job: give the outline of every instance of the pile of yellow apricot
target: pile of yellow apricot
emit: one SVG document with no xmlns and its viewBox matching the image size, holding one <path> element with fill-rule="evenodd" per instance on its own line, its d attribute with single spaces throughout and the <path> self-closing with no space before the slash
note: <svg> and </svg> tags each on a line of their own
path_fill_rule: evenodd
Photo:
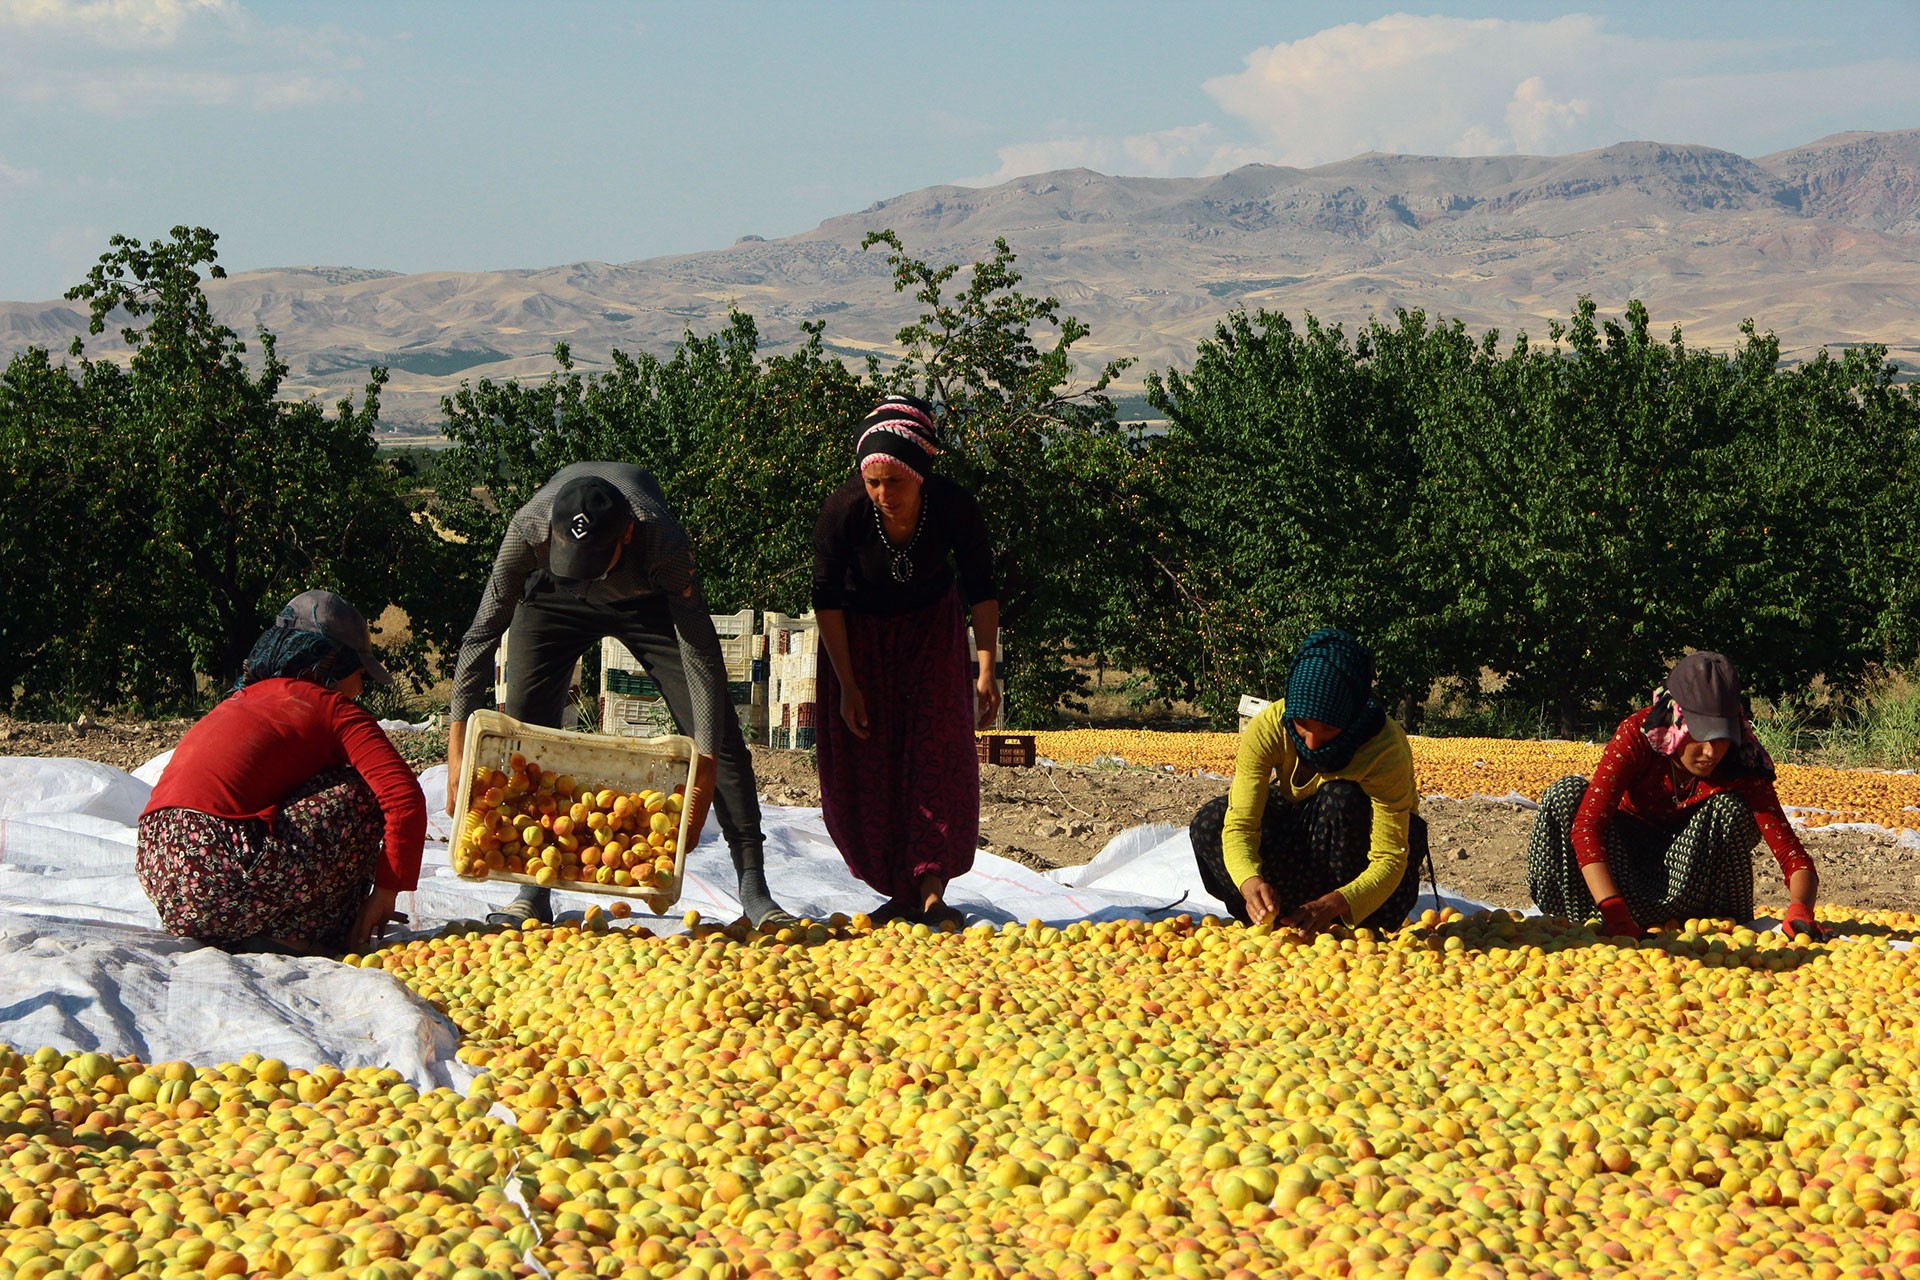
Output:
<svg viewBox="0 0 1920 1280">
<path fill-rule="evenodd" d="M 1496 914 L 1428 916 L 1396 935 L 1305 936 L 1190 919 L 969 928 L 956 934 L 838 920 L 761 935 L 703 925 L 666 937 L 593 912 L 576 924 L 415 940 L 350 962 L 385 971 L 446 1012 L 465 1034 L 459 1057 L 480 1075 L 466 1092 L 416 1090 L 388 1071 L 292 1070 L 274 1060 L 195 1068 L 41 1051 L 0 1055 L 0 1276 L 566 1276 L 1014 1277 L 1497 1276 L 1900 1276 L 1920 1267 L 1920 958 L 1893 945 L 1920 928 L 1914 916 L 1822 910 L 1837 938 L 1823 945 L 1706 921 L 1636 944 L 1597 937 L 1590 927 Z"/>
<path fill-rule="evenodd" d="M 656 790 L 626 791 L 576 781 L 572 776 L 545 770 L 516 752 L 507 763 L 510 771 L 476 769 L 471 785 L 468 806 L 450 856 L 456 873 L 469 878 L 485 878 L 496 872 L 528 876 L 542 886 L 564 881 L 597 887 L 652 889 L 673 886 L 684 788 L 666 792 Z"/>
</svg>

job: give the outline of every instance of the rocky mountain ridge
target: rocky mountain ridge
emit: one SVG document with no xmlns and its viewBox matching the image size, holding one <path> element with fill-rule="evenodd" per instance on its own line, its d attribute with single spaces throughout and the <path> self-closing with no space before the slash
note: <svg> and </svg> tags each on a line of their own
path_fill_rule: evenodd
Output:
<svg viewBox="0 0 1920 1280">
<path fill-rule="evenodd" d="M 985 188 L 937 186 L 893 197 L 785 239 L 745 237 L 724 249 L 631 262 L 474 273 L 308 267 L 242 272 L 208 286 L 220 316 L 244 334 L 264 325 L 278 335 L 293 391 L 330 399 L 358 388 L 372 362 L 392 366 L 386 417 L 401 423 L 431 423 L 440 397 L 465 379 L 542 376 L 560 340 L 590 369 L 612 348 L 665 353 L 683 334 L 721 327 L 731 307 L 753 314 L 770 349 L 798 341 L 801 320 L 824 320 L 826 342 L 847 355 L 882 350 L 917 308 L 893 292 L 884 252 L 858 249 L 868 230 L 890 227 L 919 258 L 972 262 L 1005 236 L 1031 289 L 1051 293 L 1093 330 L 1082 348 L 1088 360 L 1134 355 L 1134 371 L 1184 366 L 1228 309 L 1261 307 L 1356 324 L 1407 306 L 1485 329 L 1539 333 L 1588 294 L 1610 313 L 1641 297 L 1662 327 L 1681 323 L 1691 343 L 1727 348 L 1748 316 L 1776 332 L 1793 357 L 1827 346 L 1882 342 L 1909 368 L 1920 368 L 1920 131 L 1841 134 L 1756 159 L 1701 146 L 1632 141 L 1568 156 L 1435 157 L 1371 154 L 1309 169 L 1254 165 L 1209 178 L 1143 179 L 1064 169 Z M 85 311 L 68 302 L 0 302 L 0 353 L 40 344 L 58 352 L 84 327 Z"/>
</svg>

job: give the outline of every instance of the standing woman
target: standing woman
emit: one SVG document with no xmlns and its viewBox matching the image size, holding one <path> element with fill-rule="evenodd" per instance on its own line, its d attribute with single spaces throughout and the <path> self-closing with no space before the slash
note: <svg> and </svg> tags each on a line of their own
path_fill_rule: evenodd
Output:
<svg viewBox="0 0 1920 1280">
<path fill-rule="evenodd" d="M 930 404 L 912 397 L 890 395 L 860 425 L 856 448 L 859 472 L 825 501 L 815 529 L 812 600 L 828 662 L 820 668 L 817 752 L 825 825 L 855 876 L 889 898 L 874 919 L 905 919 L 937 925 L 965 922 L 943 898 L 948 882 L 971 868 L 979 836 L 979 772 L 974 727 L 993 723 L 999 702 L 993 667 L 999 612 L 988 532 L 977 500 L 960 484 L 931 472 L 937 436 Z M 979 676 L 970 680 L 965 617 L 971 611 Z"/>
<path fill-rule="evenodd" d="M 1645 927 L 1697 918 L 1729 918 L 1745 923 L 1755 916 L 1751 851 L 1764 838 L 1784 874 L 1790 899 L 1781 928 L 1790 935 L 1824 938 L 1813 913 L 1818 880 L 1814 866 L 1786 817 L 1775 790 L 1773 762 L 1752 733 L 1736 671 L 1722 654 L 1702 650 L 1680 660 L 1648 706 L 1623 719 L 1603 753 L 1591 781 L 1575 776 L 1559 779 L 1543 794 L 1528 845 L 1528 891 L 1543 913 L 1579 921 L 1598 915 L 1609 935 L 1638 936 Z"/>
<path fill-rule="evenodd" d="M 156 785 L 138 827 L 135 869 L 167 932 L 235 950 L 322 954 L 362 949 L 392 912 L 397 891 L 416 888 L 426 828 L 425 800 L 417 778 L 372 716 L 353 702 L 367 682 L 392 683 L 372 651 L 365 619 L 349 602 L 332 592 L 313 590 L 296 595 L 254 646 L 235 691 L 187 731 Z"/>
<path fill-rule="evenodd" d="M 1417 793 L 1408 738 L 1371 694 L 1375 672 L 1370 650 L 1343 631 L 1324 627 L 1307 636 L 1292 660 L 1284 699 L 1259 712 L 1241 732 L 1233 781 L 1228 795 L 1203 804 L 1190 825 L 1190 837 L 1203 883 L 1240 921 L 1258 924 L 1269 920 L 1314 932 L 1340 921 L 1373 928 L 1398 929 L 1418 897 L 1418 865 L 1427 854 L 1427 826 L 1417 813 Z"/>
</svg>

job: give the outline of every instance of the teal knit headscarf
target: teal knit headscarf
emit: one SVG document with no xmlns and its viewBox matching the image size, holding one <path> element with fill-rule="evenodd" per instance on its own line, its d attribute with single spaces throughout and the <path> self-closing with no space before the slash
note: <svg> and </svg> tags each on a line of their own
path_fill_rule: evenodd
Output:
<svg viewBox="0 0 1920 1280">
<path fill-rule="evenodd" d="M 1358 749 L 1385 727 L 1385 711 L 1372 696 L 1375 668 L 1371 652 L 1352 636 L 1336 628 L 1321 628 L 1308 635 L 1294 656 L 1285 694 L 1285 728 L 1296 753 L 1309 767 L 1323 774 L 1344 769 Z M 1317 750 L 1308 748 L 1295 729 L 1294 721 L 1302 717 L 1340 728 L 1339 736 Z"/>
</svg>

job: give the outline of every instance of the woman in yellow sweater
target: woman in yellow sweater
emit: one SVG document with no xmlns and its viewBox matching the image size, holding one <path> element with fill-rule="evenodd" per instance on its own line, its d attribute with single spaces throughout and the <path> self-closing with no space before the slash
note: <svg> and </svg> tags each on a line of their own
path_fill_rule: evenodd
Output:
<svg viewBox="0 0 1920 1280">
<path fill-rule="evenodd" d="M 1293 657 L 1284 701 L 1270 705 L 1242 730 L 1231 792 L 1202 806 L 1189 829 L 1203 883 L 1244 923 L 1268 921 L 1319 932 L 1338 921 L 1375 928 L 1398 928 L 1418 896 L 1418 865 L 1427 852 L 1426 823 L 1419 817 L 1411 754 L 1406 735 L 1372 696 L 1374 664 L 1369 650 L 1343 631 L 1325 627 L 1310 634 Z"/>
</svg>

